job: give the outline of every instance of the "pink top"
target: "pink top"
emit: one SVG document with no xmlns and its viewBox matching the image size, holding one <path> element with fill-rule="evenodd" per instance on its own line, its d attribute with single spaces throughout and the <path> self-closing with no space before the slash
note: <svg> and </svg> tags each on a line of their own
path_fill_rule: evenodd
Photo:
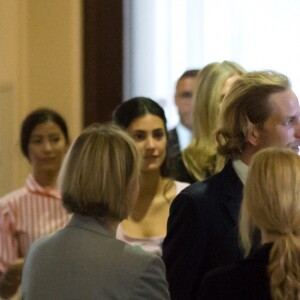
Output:
<svg viewBox="0 0 300 300">
<path fill-rule="evenodd" d="M 117 239 L 121 240 L 137 248 L 143 249 L 145 251 L 154 253 L 159 255 L 160 257 L 162 254 L 162 244 L 164 237 L 160 237 L 140 238 L 136 238 L 130 237 L 125 233 L 120 225 L 119 225 L 117 229 Z"/>
<path fill-rule="evenodd" d="M 118 239 L 128 243 L 135 247 L 142 249 L 145 251 L 154 253 L 160 256 L 162 255 L 162 243 L 164 239 L 164 236 L 160 237 L 139 238 L 131 237 L 126 234 L 120 224 L 117 229 L 116 237 Z M 182 190 L 190 184 L 186 183 L 175 181 L 176 189 L 176 195 Z"/>
<path fill-rule="evenodd" d="M 32 175 L 29 175 L 26 181 L 26 186 L 7 195 L 0 199 L 0 273 L 5 272 L 7 266 L 17 258 L 25 256 L 29 247 L 33 241 L 40 237 L 54 232 L 63 227 L 69 221 L 70 216 L 63 207 L 59 191 L 55 188 L 43 188 L 38 184 Z"/>
</svg>

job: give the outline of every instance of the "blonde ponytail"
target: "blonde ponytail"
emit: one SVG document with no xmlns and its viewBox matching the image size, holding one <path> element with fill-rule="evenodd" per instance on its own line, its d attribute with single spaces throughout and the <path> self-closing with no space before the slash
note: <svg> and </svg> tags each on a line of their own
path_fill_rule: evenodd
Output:
<svg viewBox="0 0 300 300">
<path fill-rule="evenodd" d="M 254 227 L 259 229 L 273 244 L 270 252 L 268 268 L 268 273 L 270 281 L 270 292 L 273 300 L 291 300 L 300 299 L 300 186 L 300 158 L 296 153 L 291 150 L 282 148 L 268 148 L 258 152 L 252 159 L 244 191 L 244 196 L 242 204 L 240 222 L 240 230 L 241 240 L 245 250 L 249 252 L 251 245 L 251 233 Z"/>
<path fill-rule="evenodd" d="M 270 253 L 269 261 L 268 272 L 270 279 L 270 284 L 272 299 L 275 300 L 287 300 L 300 299 L 299 295 L 300 287 L 300 241 L 299 236 L 297 236 L 291 232 L 286 234 L 285 234 L 275 240 Z"/>
</svg>

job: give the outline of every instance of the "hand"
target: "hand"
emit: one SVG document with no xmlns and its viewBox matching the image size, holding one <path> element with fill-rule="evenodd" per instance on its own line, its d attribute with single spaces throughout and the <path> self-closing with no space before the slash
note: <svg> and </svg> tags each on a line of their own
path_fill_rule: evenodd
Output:
<svg viewBox="0 0 300 300">
<path fill-rule="evenodd" d="M 22 273 L 24 262 L 24 258 L 20 258 L 16 260 L 11 264 L 10 264 L 5 273 L 2 274 L 0 278 L 0 296 L 6 299 L 10 297 L 15 294 L 21 282 Z"/>
</svg>

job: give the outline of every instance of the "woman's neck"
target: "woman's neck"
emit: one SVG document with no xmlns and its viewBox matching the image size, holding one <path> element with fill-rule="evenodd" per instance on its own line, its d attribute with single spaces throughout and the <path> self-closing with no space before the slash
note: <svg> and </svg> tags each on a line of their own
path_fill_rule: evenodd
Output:
<svg viewBox="0 0 300 300">
<path fill-rule="evenodd" d="M 33 173 L 33 175 L 35 179 L 39 184 L 41 186 L 45 188 L 46 187 L 56 187 L 57 183 L 57 174 L 47 173 L 48 174 Z"/>
<path fill-rule="evenodd" d="M 146 196 L 150 194 L 155 194 L 159 185 L 161 178 L 160 171 L 158 170 L 154 170 L 156 171 L 146 172 L 142 172 L 140 176 L 140 187 L 139 198 L 142 197 Z"/>
<path fill-rule="evenodd" d="M 162 178 L 159 171 L 152 171 L 154 172 L 150 172 L 142 173 L 140 179 L 140 188 L 138 198 L 131 215 L 132 219 L 136 220 L 140 220 L 144 217 L 156 196 L 159 194 L 161 182 L 162 182 Z"/>
</svg>

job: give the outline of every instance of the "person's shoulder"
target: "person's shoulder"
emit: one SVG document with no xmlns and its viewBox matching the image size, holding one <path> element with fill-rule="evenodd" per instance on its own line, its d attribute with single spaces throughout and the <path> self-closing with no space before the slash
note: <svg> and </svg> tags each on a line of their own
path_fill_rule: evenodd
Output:
<svg viewBox="0 0 300 300">
<path fill-rule="evenodd" d="M 51 234 L 39 238 L 34 241 L 33 242 L 30 247 L 26 258 L 26 261 L 30 261 L 32 260 L 34 261 L 39 260 L 40 256 L 43 257 L 45 256 L 49 249 L 48 245 L 53 243 L 51 241 L 53 237 L 53 234 Z"/>
<path fill-rule="evenodd" d="M 227 183 L 230 183 L 229 177 L 224 175 L 224 172 L 228 172 L 224 169 L 216 174 L 202 181 L 196 182 L 184 188 L 175 198 L 172 204 L 172 206 L 177 208 L 185 206 L 185 207 L 190 206 L 194 207 L 198 207 L 198 209 L 202 209 L 207 206 L 207 205 L 211 207 L 216 205 L 222 199 L 224 191 L 229 189 L 232 187 Z"/>
<path fill-rule="evenodd" d="M 140 247 L 132 245 L 120 240 L 114 238 L 110 240 L 110 245 L 107 247 L 112 250 L 113 265 L 114 263 L 129 271 L 133 276 L 137 276 L 149 268 L 154 267 L 158 272 L 162 272 L 164 269 L 164 265 L 161 257 L 156 254 L 149 252 L 145 251 Z"/>
<path fill-rule="evenodd" d="M 190 183 L 179 181 L 175 180 L 174 182 L 176 187 L 176 194 L 180 193 L 183 190 L 187 187 L 190 186 Z"/>
<path fill-rule="evenodd" d="M 159 276 L 163 276 L 165 269 L 164 264 L 160 256 L 156 254 L 145 251 L 139 247 L 134 246 L 126 243 L 122 241 L 117 240 L 114 247 L 113 264 L 117 265 L 123 269 L 128 270 L 132 277 L 138 277 L 145 272 L 153 272 Z"/>
<path fill-rule="evenodd" d="M 270 299 L 268 291 L 269 287 L 266 269 L 266 265 L 257 263 L 247 259 L 243 259 L 235 263 L 227 266 L 219 267 L 207 273 L 206 274 L 201 282 L 200 294 L 202 299 L 239 299 L 243 295 L 248 295 L 242 298 L 245 299 Z M 213 298 L 205 298 L 205 294 L 213 295 Z"/>
<path fill-rule="evenodd" d="M 145 251 L 138 247 L 133 246 L 122 241 L 118 241 L 118 243 L 123 245 L 124 255 L 125 256 L 127 261 L 131 259 L 135 261 L 137 263 L 143 264 L 147 264 L 148 262 L 153 261 L 160 260 L 160 257 L 156 254 L 148 252 Z"/>
<path fill-rule="evenodd" d="M 18 189 L 17 189 L 6 194 L 0 198 L 0 206 L 5 205 L 10 202 L 13 202 L 20 201 L 20 200 L 28 195 L 28 191 L 27 191 L 26 187 L 22 187 Z"/>
<path fill-rule="evenodd" d="M 177 211 L 177 213 L 172 216 L 178 216 L 178 212 L 180 211 L 197 211 L 201 210 L 205 204 L 205 200 L 207 197 L 207 185 L 203 182 L 197 182 L 195 183 L 190 185 L 186 187 L 177 194 L 173 201 L 171 205 L 171 211 Z"/>
<path fill-rule="evenodd" d="M 169 138 L 170 136 L 171 135 L 177 135 L 177 131 L 176 127 L 173 128 L 168 131 Z"/>
<path fill-rule="evenodd" d="M 219 267 L 213 270 L 208 272 L 203 278 L 200 285 L 199 295 L 199 299 L 232 299 L 234 293 L 237 285 L 237 279 L 241 279 L 236 275 L 239 273 L 239 269 L 238 265 L 234 264 L 229 266 L 223 267 Z"/>
<path fill-rule="evenodd" d="M 131 299 L 156 299 L 163 300 L 170 299 L 167 282 L 165 274 L 165 266 L 163 262 L 161 257 L 155 254 L 144 251 L 140 249 L 136 249 L 128 244 L 127 247 L 128 252 L 135 258 L 134 265 L 127 266 L 126 268 L 131 275 L 136 278 L 134 286 L 132 288 L 132 292 Z"/>
<path fill-rule="evenodd" d="M 232 162 L 230 161 L 225 164 L 225 165 L 222 170 L 215 174 L 207 178 L 202 181 L 197 182 L 193 184 L 188 188 L 190 191 L 205 192 L 210 192 L 214 193 L 220 191 L 220 188 L 227 187 L 225 186 L 235 184 L 240 181 L 238 178 L 238 176 L 234 170 L 232 166 Z"/>
<path fill-rule="evenodd" d="M 211 192 L 215 192 L 216 191 L 215 186 L 216 186 L 216 182 L 220 179 L 220 177 L 219 173 L 201 181 L 197 181 L 197 182 L 191 184 L 182 190 L 180 194 L 184 194 L 188 195 L 192 197 L 197 197 L 201 195 L 204 195 Z"/>
</svg>

